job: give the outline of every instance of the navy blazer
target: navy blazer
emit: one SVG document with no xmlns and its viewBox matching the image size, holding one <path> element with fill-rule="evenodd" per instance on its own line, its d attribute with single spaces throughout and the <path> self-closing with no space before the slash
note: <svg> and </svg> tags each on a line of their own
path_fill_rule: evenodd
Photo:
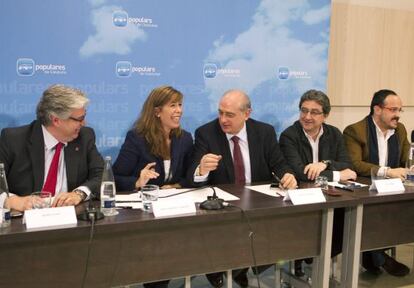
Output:
<svg viewBox="0 0 414 288">
<path fill-rule="evenodd" d="M 0 162 L 4 163 L 10 192 L 20 196 L 30 195 L 33 192 L 41 190 L 44 181 L 45 149 L 42 129 L 39 121 L 35 120 L 31 124 L 19 127 L 11 128 L 4 128 L 1 133 L 0 144 Z M 86 127 L 82 127 L 77 138 L 70 142 L 64 149 L 64 153 L 66 168 L 68 192 L 80 186 L 87 186 L 93 194 L 99 197 L 99 191 L 104 163 L 102 158 L 95 145 L 95 135 L 93 129 Z"/>
<path fill-rule="evenodd" d="M 165 182 L 164 160 L 151 154 L 148 144 L 143 136 L 138 134 L 134 129 L 128 132 L 119 154 L 113 166 L 113 170 L 118 191 L 131 191 L 135 189 L 135 184 L 139 176 L 142 169 L 149 163 L 156 162 L 155 171 L 160 174 L 156 179 L 152 179 L 147 183 L 161 186 L 165 184 L 173 184 L 178 183 L 183 187 L 188 186 L 185 180 L 185 176 L 190 162 L 193 149 L 193 140 L 191 134 L 183 130 L 181 137 L 172 137 L 171 142 L 171 165 L 172 177 L 169 182 Z"/>
<path fill-rule="evenodd" d="M 280 141 L 280 145 L 285 157 L 297 176 L 302 181 L 309 181 L 306 174 L 303 172 L 306 165 L 314 162 L 313 161 L 312 148 L 307 138 L 299 121 L 296 121 L 293 125 L 289 127 L 281 134 Z M 323 123 L 323 133 L 319 140 L 318 155 L 319 161 L 326 160 L 330 160 L 331 164 L 329 168 L 321 172 L 321 175 L 328 177 L 331 182 L 333 178 L 333 171 L 340 171 L 348 168 L 353 169 L 352 164 L 345 145 L 342 133 L 336 127 Z"/>
<path fill-rule="evenodd" d="M 246 128 L 248 141 L 251 171 L 251 182 L 266 181 L 272 181 L 272 172 L 276 173 L 281 179 L 286 172 L 294 174 L 287 164 L 283 156 L 279 146 L 274 128 L 268 124 L 251 119 L 246 120 Z M 218 118 L 198 128 L 195 133 L 195 141 L 194 156 L 192 165 L 187 176 L 192 185 L 197 186 L 205 183 L 194 183 L 193 175 L 203 156 L 208 153 L 213 153 L 219 155 L 223 155 L 216 170 L 210 172 L 208 179 L 208 184 L 229 184 L 235 182 L 233 160 L 231 154 L 229 142 L 225 134 L 221 129 Z"/>
</svg>

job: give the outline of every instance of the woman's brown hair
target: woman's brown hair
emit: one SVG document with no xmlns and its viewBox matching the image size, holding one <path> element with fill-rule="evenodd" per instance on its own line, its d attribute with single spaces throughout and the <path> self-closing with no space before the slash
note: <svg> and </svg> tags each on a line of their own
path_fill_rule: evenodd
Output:
<svg viewBox="0 0 414 288">
<path fill-rule="evenodd" d="M 160 86 L 152 90 L 148 96 L 143 106 L 139 117 L 134 124 L 134 128 L 136 132 L 144 137 L 152 154 L 163 159 L 170 159 L 170 152 L 160 119 L 157 115 L 161 108 L 169 102 L 181 102 L 183 98 L 182 93 L 170 86 Z M 181 127 L 172 129 L 169 136 L 171 138 L 172 136 L 179 137 L 182 133 Z"/>
</svg>

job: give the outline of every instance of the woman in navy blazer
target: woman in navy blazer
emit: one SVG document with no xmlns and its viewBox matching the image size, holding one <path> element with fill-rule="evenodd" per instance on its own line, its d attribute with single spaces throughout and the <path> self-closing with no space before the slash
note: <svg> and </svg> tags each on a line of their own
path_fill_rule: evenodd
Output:
<svg viewBox="0 0 414 288">
<path fill-rule="evenodd" d="M 188 167 L 189 167 L 193 149 L 193 140 L 191 134 L 180 128 L 180 121 L 182 114 L 182 105 L 183 97 L 182 93 L 169 86 L 161 86 L 152 90 L 144 104 L 140 115 L 133 127 L 127 134 L 125 141 L 121 148 L 119 155 L 113 166 L 113 170 L 118 191 L 131 191 L 139 188 L 146 184 L 154 184 L 164 188 L 177 188 L 186 186 L 185 177 Z"/>
<path fill-rule="evenodd" d="M 116 182 L 116 186 L 119 191 L 129 191 L 140 188 L 146 184 L 154 184 L 164 188 L 177 188 L 186 186 L 185 177 L 188 167 L 189 167 L 193 149 L 193 140 L 191 134 L 180 128 L 180 121 L 182 114 L 182 105 L 183 97 L 182 93 L 169 86 L 161 86 L 152 90 L 144 104 L 140 115 L 133 127 L 127 134 L 125 141 L 121 148 L 119 155 L 113 166 L 113 170 Z M 164 288 L 168 287 L 169 280 L 150 283 L 145 283 L 144 288 Z"/>
</svg>

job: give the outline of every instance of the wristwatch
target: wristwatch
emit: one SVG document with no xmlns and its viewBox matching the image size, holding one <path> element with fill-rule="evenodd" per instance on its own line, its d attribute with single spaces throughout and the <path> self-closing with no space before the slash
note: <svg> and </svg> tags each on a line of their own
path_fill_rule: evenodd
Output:
<svg viewBox="0 0 414 288">
<path fill-rule="evenodd" d="M 331 160 L 322 160 L 321 162 L 326 165 L 327 165 L 326 169 L 328 169 L 329 168 L 331 164 Z"/>
<path fill-rule="evenodd" d="M 79 189 L 75 189 L 73 192 L 78 195 L 81 199 L 81 202 L 85 200 L 87 198 L 87 194 L 83 191 Z"/>
</svg>

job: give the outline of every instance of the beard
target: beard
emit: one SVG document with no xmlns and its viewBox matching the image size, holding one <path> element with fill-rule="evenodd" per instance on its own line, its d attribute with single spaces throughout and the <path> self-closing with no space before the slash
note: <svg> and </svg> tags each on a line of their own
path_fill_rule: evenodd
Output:
<svg viewBox="0 0 414 288">
<path fill-rule="evenodd" d="M 386 125 L 388 129 L 395 129 L 397 124 L 398 124 L 400 117 L 396 116 L 392 118 L 391 118 L 389 122 L 390 123 Z M 394 125 L 393 121 L 396 120 L 396 124 Z"/>
</svg>

